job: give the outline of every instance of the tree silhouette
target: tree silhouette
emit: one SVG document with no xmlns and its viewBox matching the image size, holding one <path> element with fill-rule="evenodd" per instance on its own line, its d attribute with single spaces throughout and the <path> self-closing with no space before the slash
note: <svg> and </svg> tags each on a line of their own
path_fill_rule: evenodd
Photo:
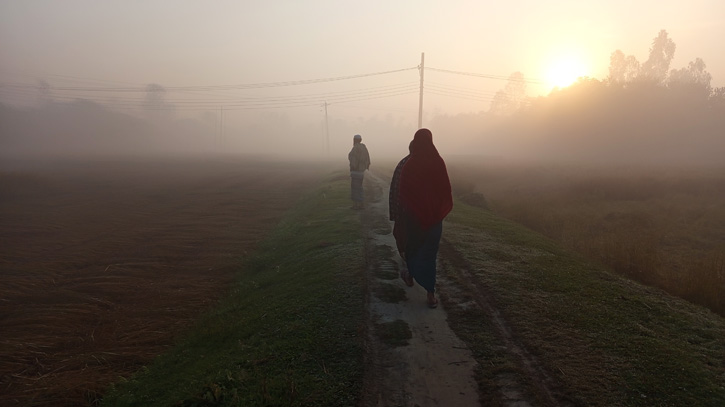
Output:
<svg viewBox="0 0 725 407">
<path fill-rule="evenodd" d="M 725 87 L 719 87 L 712 90 L 710 97 L 711 104 L 715 107 L 719 107 L 724 114 L 725 112 Z"/>
<path fill-rule="evenodd" d="M 164 87 L 160 85 L 155 83 L 151 83 L 146 86 L 145 91 L 146 89 L 145 103 L 146 107 L 150 109 L 162 109 L 165 104 L 165 99 L 166 91 Z"/>
<path fill-rule="evenodd" d="M 50 85 L 47 81 L 40 79 L 42 80 L 38 80 L 38 84 L 37 91 L 38 89 L 37 98 L 38 102 L 42 105 L 49 104 L 47 103 L 52 103 L 53 99 Z"/>
<path fill-rule="evenodd" d="M 701 58 L 696 58 L 695 60 L 690 62 L 686 68 L 678 69 L 673 69 L 670 73 L 668 81 L 670 85 L 684 84 L 697 86 L 707 90 L 709 95 L 711 88 L 710 84 L 712 77 L 710 73 L 706 71 L 706 66 L 704 62 Z"/>
<path fill-rule="evenodd" d="M 658 35 L 653 41 L 648 60 L 642 64 L 640 75 L 644 81 L 651 81 L 657 84 L 663 84 L 666 80 L 670 65 L 675 53 L 676 47 L 675 43 L 670 39 L 666 30 L 661 30 Z"/>
<path fill-rule="evenodd" d="M 512 114 L 521 107 L 526 95 L 526 83 L 523 74 L 520 72 L 515 72 L 509 76 L 508 81 L 503 90 L 499 90 L 495 95 L 491 103 L 490 112 L 497 115 L 505 115 Z"/>
<path fill-rule="evenodd" d="M 580 79 L 571 85 L 535 99 L 524 109 L 518 110 L 515 116 L 505 117 L 521 106 L 522 98 L 515 97 L 523 76 L 512 76 L 506 87 L 497 93 L 489 111 L 500 116 L 494 120 L 486 116 L 487 123 L 482 125 L 481 139 L 495 148 L 498 153 L 574 162 L 617 164 L 621 163 L 643 165 L 667 163 L 681 165 L 721 165 L 725 142 L 722 136 L 725 125 L 725 88 L 711 89 L 711 77 L 702 58 L 697 58 L 681 69 L 668 70 L 676 47 L 663 29 L 654 40 L 646 64 L 640 65 L 635 57 L 618 50 L 611 54 L 608 79 L 600 82 L 594 79 Z"/>
<path fill-rule="evenodd" d="M 635 80 L 640 70 L 640 64 L 634 56 L 627 56 L 620 50 L 616 50 L 610 57 L 609 75 L 607 79 L 610 84 L 624 85 Z"/>
<path fill-rule="evenodd" d="M 151 83 L 146 86 L 145 107 L 149 116 L 158 118 L 172 115 L 175 106 L 166 102 L 166 89 L 162 86 L 155 83 Z"/>
</svg>

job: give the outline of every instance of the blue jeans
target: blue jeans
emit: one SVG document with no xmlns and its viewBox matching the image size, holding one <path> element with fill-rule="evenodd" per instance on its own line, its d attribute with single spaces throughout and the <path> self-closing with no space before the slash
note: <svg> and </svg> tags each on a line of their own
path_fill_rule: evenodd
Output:
<svg viewBox="0 0 725 407">
<path fill-rule="evenodd" d="M 414 230 L 410 231 L 406 247 L 406 260 L 409 272 L 418 283 L 429 292 L 435 292 L 436 274 L 436 263 L 438 250 L 442 232 L 442 222 L 439 222 L 426 231 Z"/>
</svg>

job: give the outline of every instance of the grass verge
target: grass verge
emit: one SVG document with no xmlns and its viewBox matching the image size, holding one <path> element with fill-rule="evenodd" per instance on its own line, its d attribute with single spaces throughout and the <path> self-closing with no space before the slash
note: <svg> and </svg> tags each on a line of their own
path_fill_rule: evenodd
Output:
<svg viewBox="0 0 725 407">
<path fill-rule="evenodd" d="M 449 216 L 444 236 L 464 259 L 465 264 L 445 268 L 448 277 L 461 283 L 460 304 L 482 292 L 501 314 L 516 341 L 536 358 L 548 376 L 560 385 L 558 398 L 574 405 L 601 406 L 683 406 L 725 406 L 725 319 L 706 309 L 619 276 L 606 269 L 560 248 L 550 240 L 521 226 L 498 217 L 486 210 L 457 202 L 454 211 Z M 526 382 L 523 373 L 515 369 L 516 357 L 504 357 L 506 345 L 489 316 L 469 307 L 447 307 L 452 327 L 471 348 L 480 365 L 478 378 L 484 393 L 494 391 L 507 375 L 518 375 L 517 380 Z M 470 273 L 463 275 L 459 270 L 464 267 Z"/>
<path fill-rule="evenodd" d="M 112 386 L 103 401 L 102 406 L 341 406 L 356 405 L 360 394 L 363 372 L 363 345 L 360 331 L 364 325 L 364 258 L 360 220 L 357 213 L 349 210 L 349 182 L 347 176 L 334 175 L 300 202 L 283 220 L 265 241 L 254 256 L 244 261 L 237 281 L 228 297 L 223 300 L 171 349 L 132 377 Z"/>
</svg>

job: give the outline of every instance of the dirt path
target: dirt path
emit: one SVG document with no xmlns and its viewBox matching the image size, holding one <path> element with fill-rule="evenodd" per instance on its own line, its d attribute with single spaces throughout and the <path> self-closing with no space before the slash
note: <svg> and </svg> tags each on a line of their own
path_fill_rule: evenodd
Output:
<svg viewBox="0 0 725 407">
<path fill-rule="evenodd" d="M 476 362 L 467 347 L 453 332 L 448 325 L 446 313 L 442 303 L 435 309 L 429 309 L 426 304 L 426 291 L 419 286 L 407 287 L 398 276 L 400 261 L 392 234 L 391 224 L 388 220 L 388 183 L 371 173 L 367 178 L 368 197 L 371 201 L 361 215 L 366 229 L 366 253 L 368 261 L 368 311 L 370 316 L 368 345 L 369 367 L 363 406 L 480 406 L 477 385 L 473 377 Z"/>
</svg>

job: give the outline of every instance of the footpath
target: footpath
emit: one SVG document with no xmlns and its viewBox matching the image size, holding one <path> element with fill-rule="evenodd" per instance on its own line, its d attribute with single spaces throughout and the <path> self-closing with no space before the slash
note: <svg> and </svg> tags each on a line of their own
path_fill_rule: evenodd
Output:
<svg viewBox="0 0 725 407">
<path fill-rule="evenodd" d="M 399 276 L 400 263 L 388 217 L 388 183 L 373 173 L 366 177 L 366 207 L 360 214 L 364 229 L 367 266 L 367 363 L 362 405 L 368 407 L 391 406 L 578 406 L 725 405 L 723 378 L 725 354 L 725 321 L 708 310 L 612 273 L 608 269 L 561 248 L 553 242 L 514 223 L 460 201 L 445 221 L 438 259 L 437 294 L 440 301 L 438 309 L 427 308 L 425 291 L 419 286 L 407 287 Z"/>
<path fill-rule="evenodd" d="M 368 311 L 367 372 L 363 406 L 480 406 L 474 374 L 476 362 L 467 347 L 454 333 L 448 325 L 445 307 L 441 301 L 436 309 L 427 308 L 425 290 L 416 284 L 412 287 L 407 287 L 398 275 L 401 263 L 392 234 L 392 224 L 388 219 L 388 184 L 373 173 L 366 176 L 366 191 L 369 200 L 361 214 L 366 235 L 365 253 L 367 258 Z"/>
</svg>

